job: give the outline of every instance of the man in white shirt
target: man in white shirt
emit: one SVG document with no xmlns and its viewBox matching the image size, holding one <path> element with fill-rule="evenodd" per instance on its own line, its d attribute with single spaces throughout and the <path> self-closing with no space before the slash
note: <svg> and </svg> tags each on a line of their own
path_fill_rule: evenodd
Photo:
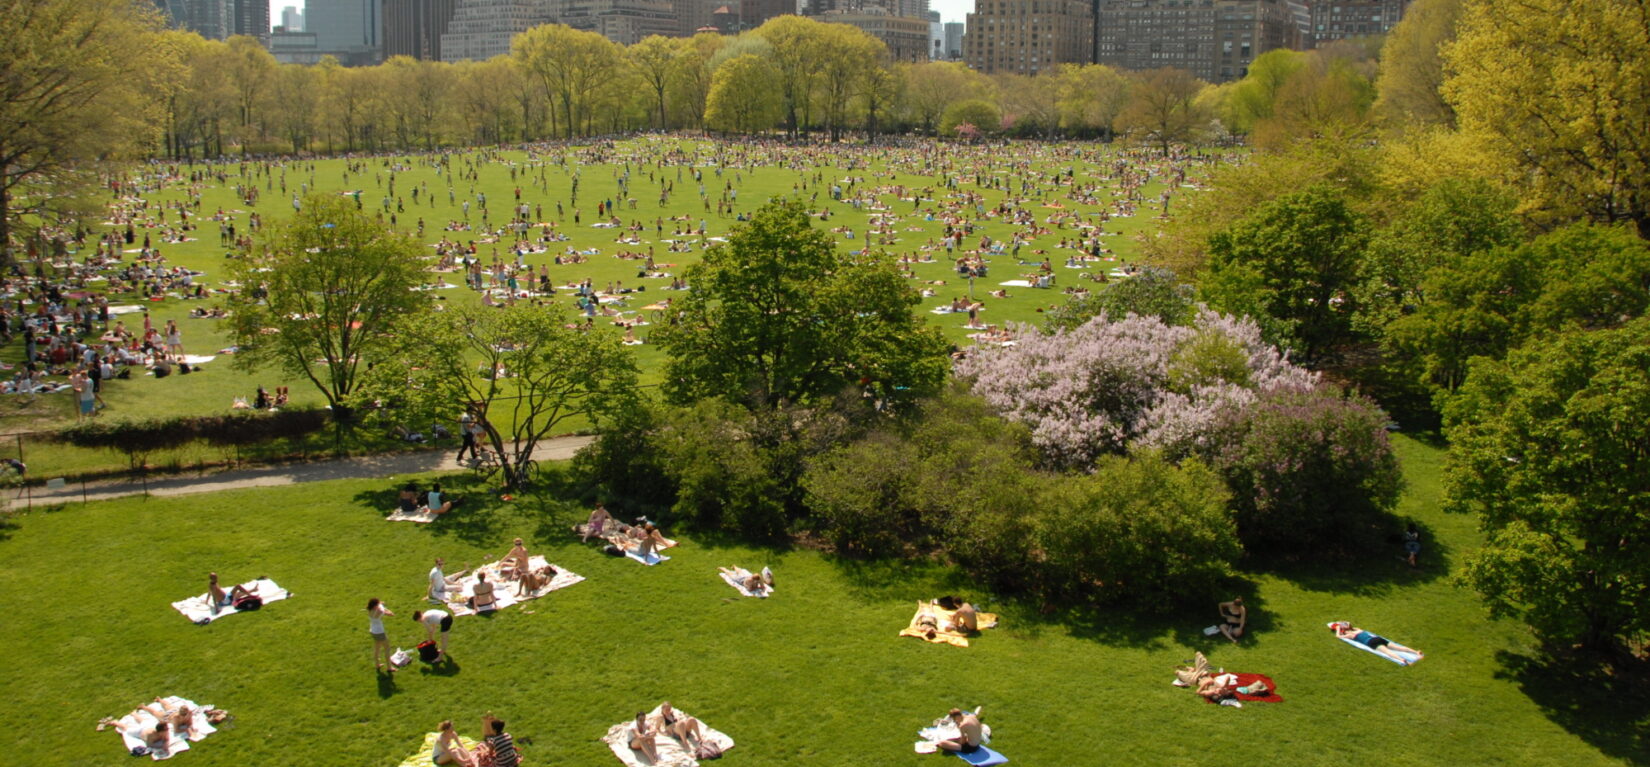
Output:
<svg viewBox="0 0 1650 767">
<path fill-rule="evenodd" d="M 444 575 L 443 568 L 445 563 L 443 558 L 437 556 L 434 566 L 429 573 L 429 582 L 427 590 L 427 598 L 432 603 L 438 604 L 447 602 L 448 589 L 457 588 L 462 578 L 468 571 L 467 567 L 451 576 Z"/>
</svg>

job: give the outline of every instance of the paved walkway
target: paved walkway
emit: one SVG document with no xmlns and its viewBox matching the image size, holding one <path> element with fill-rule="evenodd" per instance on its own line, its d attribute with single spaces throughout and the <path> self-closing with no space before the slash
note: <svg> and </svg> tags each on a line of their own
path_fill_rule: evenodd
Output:
<svg viewBox="0 0 1650 767">
<path fill-rule="evenodd" d="M 147 494 L 155 496 L 172 496 L 256 487 L 270 487 L 329 480 L 381 478 L 399 475 L 458 471 L 468 469 L 455 460 L 456 450 L 446 449 L 255 467 L 197 475 L 172 475 L 161 478 L 151 477 L 147 483 Z M 57 491 L 36 486 L 26 493 L 19 493 L 14 506 L 45 505 L 68 502 L 107 500 L 146 493 L 142 479 L 121 479 L 84 483 L 70 483 Z M 594 441 L 594 436 L 566 436 L 543 441 L 537 445 L 533 457 L 537 461 L 565 460 L 573 457 L 577 450 Z"/>
</svg>

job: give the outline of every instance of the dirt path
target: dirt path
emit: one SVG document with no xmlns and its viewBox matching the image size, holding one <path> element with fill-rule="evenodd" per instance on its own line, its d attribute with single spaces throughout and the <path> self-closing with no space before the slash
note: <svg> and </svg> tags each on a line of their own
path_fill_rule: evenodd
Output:
<svg viewBox="0 0 1650 767">
<path fill-rule="evenodd" d="M 458 471 L 468 468 L 455 461 L 456 450 L 446 449 L 249 468 L 201 475 L 152 478 L 147 483 L 147 493 L 154 496 L 173 496 L 247 488 L 280 486 L 328 480 L 380 478 L 400 475 Z M 37 486 L 26 493 L 18 492 L 13 508 L 70 502 L 103 500 L 145 494 L 145 483 L 139 479 L 118 480 L 68 484 L 65 488 L 53 490 Z M 595 438 L 586 436 L 568 436 L 547 440 L 538 444 L 533 457 L 538 461 L 567 460 Z"/>
</svg>

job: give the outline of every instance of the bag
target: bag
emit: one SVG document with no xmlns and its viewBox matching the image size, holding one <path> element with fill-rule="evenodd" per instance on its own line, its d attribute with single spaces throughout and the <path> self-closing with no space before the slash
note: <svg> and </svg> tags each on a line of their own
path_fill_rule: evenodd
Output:
<svg viewBox="0 0 1650 767">
<path fill-rule="evenodd" d="M 397 648 L 390 658 L 391 667 L 399 668 L 407 666 L 411 661 L 411 655 L 403 649 Z"/>
<path fill-rule="evenodd" d="M 439 655 L 439 651 L 435 642 L 427 640 L 417 645 L 417 649 L 421 660 L 427 663 L 434 663 Z"/>
<path fill-rule="evenodd" d="M 694 753 L 695 759 L 715 759 L 720 758 L 723 754 L 722 748 L 716 743 L 708 741 L 701 741 Z"/>
<path fill-rule="evenodd" d="M 233 606 L 236 611 L 252 611 L 260 609 L 263 605 L 263 601 L 260 597 L 253 595 L 249 595 L 240 598 L 234 601 Z"/>
<path fill-rule="evenodd" d="M 618 546 L 613 544 L 609 544 L 603 548 L 603 553 L 608 555 L 617 557 L 624 555 L 624 551 Z"/>
</svg>

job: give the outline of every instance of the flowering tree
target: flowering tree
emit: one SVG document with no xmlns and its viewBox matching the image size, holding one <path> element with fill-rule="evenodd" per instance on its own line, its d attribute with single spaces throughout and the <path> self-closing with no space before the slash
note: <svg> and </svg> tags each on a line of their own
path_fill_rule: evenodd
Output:
<svg viewBox="0 0 1650 767">
<path fill-rule="evenodd" d="M 1188 326 L 1169 326 L 1156 317 L 1131 316 L 1112 323 L 1103 313 L 1075 329 L 1049 332 L 1021 326 L 1016 346 L 984 350 L 958 363 L 958 374 L 971 380 L 974 391 L 1007 417 L 1030 426 L 1034 443 L 1049 463 L 1066 468 L 1088 467 L 1102 454 L 1121 452 L 1135 446 L 1160 449 L 1173 456 L 1197 451 L 1217 422 L 1219 414 L 1253 402 L 1257 393 L 1314 387 L 1318 376 L 1290 363 L 1276 348 L 1264 342 L 1256 324 L 1205 310 Z"/>
</svg>

